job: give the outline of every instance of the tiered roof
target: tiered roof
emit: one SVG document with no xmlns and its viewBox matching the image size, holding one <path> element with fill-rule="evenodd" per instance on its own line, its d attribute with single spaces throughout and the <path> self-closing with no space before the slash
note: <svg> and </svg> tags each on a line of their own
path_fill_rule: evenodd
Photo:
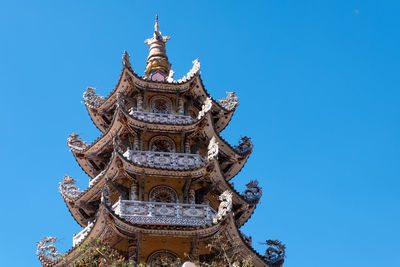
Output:
<svg viewBox="0 0 400 267">
<path fill-rule="evenodd" d="M 250 138 L 245 137 L 240 140 L 238 145 L 232 146 L 220 136 L 220 132 L 225 129 L 238 105 L 238 99 L 234 93 L 228 93 L 228 97 L 216 102 L 205 89 L 200 76 L 200 63 L 197 58 L 193 63 L 193 67 L 187 75 L 178 81 L 173 80 L 173 72 L 165 52 L 165 43 L 169 38 L 161 36 L 157 19 L 152 39 L 145 40 L 150 46 L 145 75 L 141 77 L 134 72 L 129 61 L 129 54 L 125 51 L 122 58 L 123 65 L 117 85 L 107 97 L 97 95 L 94 88 L 88 88 L 84 95 L 84 102 L 92 121 L 102 133 L 100 137 L 90 144 L 82 141 L 77 134 L 71 134 L 67 143 L 79 165 L 90 178 L 89 186 L 82 192 L 78 189 L 73 178 L 66 176 L 59 189 L 72 216 L 85 229 L 74 238 L 74 248 L 67 252 L 62 261 L 56 261 L 57 255 L 52 258 L 46 257 L 43 252 L 46 248 L 47 243 L 55 240 L 47 239 L 38 245 L 38 254 L 44 266 L 66 266 L 84 255 L 76 247 L 83 242 L 90 240 L 107 239 L 111 245 L 112 238 L 131 238 L 134 234 L 147 235 L 202 238 L 208 238 L 218 233 L 225 233 L 226 238 L 233 238 L 242 244 L 244 256 L 253 255 L 255 266 L 281 266 L 284 258 L 273 261 L 255 252 L 251 247 L 251 242 L 238 229 L 251 217 L 261 196 L 261 189 L 256 181 L 249 182 L 244 193 L 237 192 L 229 181 L 240 172 L 250 155 L 253 147 Z M 166 206 L 160 207 L 155 203 L 127 200 L 127 184 L 137 183 L 138 177 L 162 177 L 170 179 L 183 179 L 192 184 L 201 185 L 211 198 L 211 203 L 197 206 L 181 203 L 174 204 L 177 209 L 204 216 L 202 220 L 196 221 L 179 217 L 168 223 L 149 217 L 131 217 L 124 215 L 124 210 L 133 205 L 138 209 L 151 213 L 150 209 L 163 208 L 165 213 Z M 188 140 L 194 138 L 203 144 L 208 144 L 207 149 L 195 154 L 181 151 L 175 152 L 154 152 L 145 150 L 139 146 L 138 139 L 141 133 L 169 134 L 179 136 Z M 162 114 L 147 112 L 139 109 L 144 94 L 158 94 L 169 95 L 188 100 L 191 105 L 193 114 Z M 130 136 L 135 139 L 135 145 L 127 144 L 126 140 Z M 132 98 L 137 99 L 136 110 L 132 104 Z M 165 164 L 166 160 L 174 160 L 174 164 Z"/>
</svg>

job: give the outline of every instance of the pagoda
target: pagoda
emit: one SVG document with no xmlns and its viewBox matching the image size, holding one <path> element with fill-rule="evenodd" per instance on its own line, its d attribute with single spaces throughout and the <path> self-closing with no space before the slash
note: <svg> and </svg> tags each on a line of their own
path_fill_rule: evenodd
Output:
<svg viewBox="0 0 400 267">
<path fill-rule="evenodd" d="M 122 70 L 116 86 L 107 97 L 97 95 L 94 88 L 88 88 L 83 95 L 84 102 L 92 122 L 102 133 L 100 137 L 89 145 L 74 133 L 69 136 L 67 143 L 80 167 L 90 178 L 88 187 L 82 191 L 75 185 L 76 180 L 66 175 L 58 188 L 70 213 L 83 230 L 74 236 L 72 248 L 64 254 L 58 253 L 54 244 L 56 237 L 45 237 L 37 243 L 37 254 L 43 266 L 108 266 L 90 263 L 89 248 L 98 242 L 124 258 L 132 267 L 142 263 L 151 266 L 168 266 L 178 260 L 197 263 L 214 262 L 219 266 L 228 266 L 227 257 L 233 257 L 236 262 L 247 260 L 255 266 L 282 266 L 285 255 L 285 246 L 276 240 L 267 240 L 268 250 L 262 256 L 252 248 L 252 240 L 239 230 L 252 215 L 261 197 L 261 188 L 256 180 L 248 182 L 246 190 L 242 193 L 237 192 L 230 181 L 243 168 L 251 153 L 253 146 L 250 138 L 244 137 L 233 147 L 219 135 L 230 121 L 238 105 L 238 99 L 234 92 L 229 92 L 226 98 L 218 101 L 214 100 L 205 89 L 200 74 L 200 63 L 198 59 L 194 60 L 192 69 L 182 78 L 176 81 L 164 46 L 171 37 L 161 36 L 157 16 L 153 36 L 145 41 L 149 46 L 149 54 L 144 75 L 140 77 L 132 68 L 126 50 L 122 57 Z"/>
</svg>

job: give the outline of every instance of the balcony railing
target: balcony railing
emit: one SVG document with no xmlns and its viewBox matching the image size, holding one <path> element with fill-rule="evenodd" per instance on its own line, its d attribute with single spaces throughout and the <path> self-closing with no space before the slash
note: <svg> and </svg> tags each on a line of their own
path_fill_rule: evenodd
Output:
<svg viewBox="0 0 400 267">
<path fill-rule="evenodd" d="M 196 154 L 165 152 L 143 151 L 132 150 L 128 150 L 122 155 L 130 161 L 136 164 L 147 167 L 156 168 L 166 169 L 171 170 L 185 170 L 194 169 L 199 167 L 205 163 L 204 159 L 200 155 Z"/>
<path fill-rule="evenodd" d="M 174 114 L 153 113 L 151 112 L 136 111 L 132 110 L 131 112 L 130 110 L 130 115 L 140 120 L 152 123 L 156 123 L 177 124 L 189 124 L 194 122 L 194 120 L 191 116 Z"/>
<path fill-rule="evenodd" d="M 73 246 L 74 248 L 77 244 L 78 245 L 84 240 L 91 230 L 95 224 L 92 222 L 88 224 L 82 231 L 77 234 L 73 236 Z"/>
<path fill-rule="evenodd" d="M 178 225 L 199 226 L 206 225 L 211 223 L 216 213 L 209 205 L 197 204 L 170 203 L 154 202 L 147 202 L 128 200 L 120 200 L 113 205 L 114 212 L 126 220 L 132 223 L 141 224 L 168 225 Z"/>
</svg>

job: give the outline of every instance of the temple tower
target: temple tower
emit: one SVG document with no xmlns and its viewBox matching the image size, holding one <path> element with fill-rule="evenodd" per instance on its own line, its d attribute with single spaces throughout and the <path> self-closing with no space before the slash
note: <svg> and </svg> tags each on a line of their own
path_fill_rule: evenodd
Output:
<svg viewBox="0 0 400 267">
<path fill-rule="evenodd" d="M 189 260 L 195 262 L 215 262 L 221 266 L 229 265 L 220 250 L 222 243 L 232 248 L 228 255 L 236 260 L 249 260 L 256 266 L 282 266 L 284 258 L 284 246 L 278 241 L 268 240 L 270 246 L 265 255 L 260 255 L 251 247 L 251 239 L 239 230 L 253 214 L 261 196 L 261 189 L 256 180 L 249 182 L 243 194 L 236 191 L 230 181 L 244 166 L 251 153 L 253 146 L 249 137 L 243 137 L 236 146 L 229 145 L 220 135 L 230 121 L 238 105 L 238 99 L 233 92 L 229 92 L 226 98 L 219 101 L 212 99 L 206 90 L 200 77 L 200 63 L 198 59 L 193 61 L 193 67 L 187 75 L 178 80 L 174 80 L 171 65 L 166 54 L 165 44 L 169 37 L 161 36 L 157 17 L 153 37 L 145 41 L 150 47 L 144 76 L 137 75 L 131 67 L 128 53 L 124 52 L 122 59 L 122 70 L 116 86 L 107 97 L 97 95 L 94 88 L 88 88 L 83 97 L 86 108 L 93 123 L 102 133 L 100 137 L 89 145 L 74 133 L 69 136 L 67 143 L 80 167 L 90 178 L 88 187 L 82 191 L 75 186 L 75 180 L 67 175 L 60 184 L 59 190 L 71 214 L 83 230 L 73 237 L 73 248 L 61 256 L 53 244 L 55 238 L 47 237 L 38 242 L 38 256 L 43 266 L 105 266 L 110 263 L 95 251 L 97 246 L 120 258 L 114 260 L 123 266 L 128 261 L 132 267 L 139 263 L 157 266 Z"/>
</svg>

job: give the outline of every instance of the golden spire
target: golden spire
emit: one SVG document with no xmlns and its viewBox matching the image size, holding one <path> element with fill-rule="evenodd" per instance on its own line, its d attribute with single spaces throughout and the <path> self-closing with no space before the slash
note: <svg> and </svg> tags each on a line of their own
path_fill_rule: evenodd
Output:
<svg viewBox="0 0 400 267">
<path fill-rule="evenodd" d="M 159 30 L 158 15 L 156 15 L 153 37 L 148 39 L 144 42 L 149 45 L 149 55 L 147 59 L 146 68 L 146 73 L 145 71 L 146 76 L 150 78 L 151 74 L 157 71 L 163 72 L 161 73 L 165 75 L 165 79 L 169 74 L 170 69 L 171 65 L 166 54 L 165 43 L 171 38 L 167 36 L 162 36 Z"/>
</svg>

